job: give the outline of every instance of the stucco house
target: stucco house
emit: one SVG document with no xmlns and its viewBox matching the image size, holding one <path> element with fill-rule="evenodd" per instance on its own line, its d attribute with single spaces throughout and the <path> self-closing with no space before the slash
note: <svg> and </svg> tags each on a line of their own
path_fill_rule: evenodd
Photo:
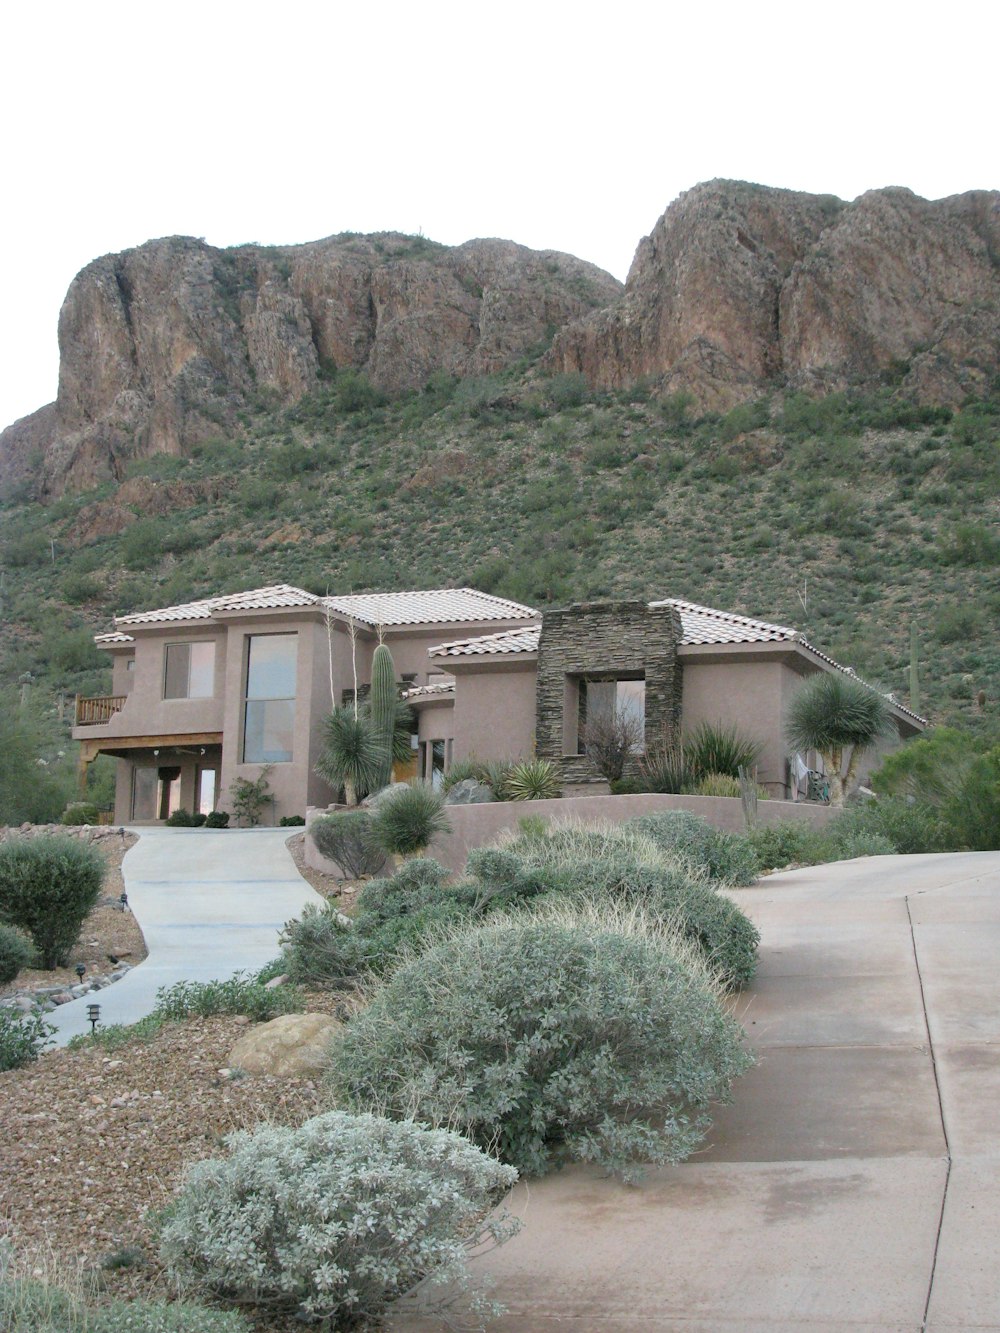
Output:
<svg viewBox="0 0 1000 1333">
<path fill-rule="evenodd" d="M 688 731 L 700 721 L 735 723 L 762 743 L 759 778 L 776 798 L 789 795 L 790 772 L 782 721 L 790 698 L 806 674 L 845 669 L 804 640 L 794 629 L 677 600 L 586 603 L 538 614 L 532 608 L 468 588 L 322 597 L 284 584 L 116 618 L 114 631 L 94 640 L 113 657 L 113 695 L 77 701 L 75 732 L 84 765 L 103 752 L 118 758 L 116 821 L 163 820 L 173 809 L 226 809 L 229 786 L 239 776 L 253 778 L 269 763 L 274 819 L 328 803 L 334 795 L 315 771 L 325 714 L 370 682 L 371 656 L 382 634 L 415 717 L 413 772 L 432 780 L 461 758 L 517 758 L 535 753 L 558 764 L 567 792 L 585 787 L 598 776 L 582 745 L 581 727 L 589 709 L 628 707 L 643 721 L 646 738 L 672 727 Z M 925 721 L 893 700 L 894 744 L 922 730 Z"/>
</svg>

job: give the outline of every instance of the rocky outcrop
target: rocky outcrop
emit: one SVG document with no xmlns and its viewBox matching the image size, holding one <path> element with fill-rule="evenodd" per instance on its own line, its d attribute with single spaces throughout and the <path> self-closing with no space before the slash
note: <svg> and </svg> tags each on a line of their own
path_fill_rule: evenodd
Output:
<svg viewBox="0 0 1000 1333">
<path fill-rule="evenodd" d="M 558 334 L 547 364 L 554 370 L 583 372 L 596 386 L 619 387 L 649 376 L 669 390 L 690 390 L 703 408 L 724 408 L 768 389 L 790 387 L 818 391 L 887 379 L 922 401 L 956 403 L 969 393 L 983 392 L 1000 369 L 1000 194 L 981 191 L 929 203 L 903 188 L 873 191 L 848 204 L 836 199 L 727 181 L 712 181 L 678 197 L 639 246 L 622 298 Z"/>
<path fill-rule="evenodd" d="M 61 359 L 57 402 L 0 435 L 0 483 L 10 487 L 42 456 L 42 491 L 51 494 L 122 476 L 129 459 L 161 452 L 179 454 L 205 439 L 232 429 L 240 412 L 259 397 L 291 403 L 316 386 L 321 372 L 346 368 L 365 372 L 378 387 L 391 393 L 421 387 L 434 372 L 476 376 L 501 370 L 557 328 L 616 297 L 621 288 L 615 278 L 565 254 L 534 252 L 506 241 L 479 240 L 451 249 L 414 236 L 341 236 L 297 247 L 220 250 L 192 238 L 169 238 L 96 260 L 73 279 L 58 322 Z"/>
<path fill-rule="evenodd" d="M 236 1043 L 229 1057 L 229 1065 L 247 1072 L 281 1077 L 319 1075 L 326 1071 L 329 1063 L 329 1046 L 341 1025 L 329 1015 L 317 1013 L 283 1015 L 253 1027 Z"/>
</svg>

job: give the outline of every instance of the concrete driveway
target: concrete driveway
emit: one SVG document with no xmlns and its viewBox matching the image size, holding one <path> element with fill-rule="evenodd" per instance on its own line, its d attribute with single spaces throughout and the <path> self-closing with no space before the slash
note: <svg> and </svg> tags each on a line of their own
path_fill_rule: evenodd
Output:
<svg viewBox="0 0 1000 1333">
<path fill-rule="evenodd" d="M 779 874 L 733 896 L 757 922 L 763 936 L 758 980 L 737 1004 L 760 1063 L 737 1084 L 735 1104 L 719 1111 L 709 1145 L 699 1156 L 630 1188 L 579 1167 L 517 1188 L 512 1205 L 527 1223 L 520 1236 L 473 1266 L 496 1277 L 495 1293 L 509 1313 L 490 1327 L 501 1333 L 570 1328 L 577 1333 L 676 1330 L 680 1333 L 868 1330 L 872 1333 L 1000 1329 L 1000 853 L 867 859 Z M 394 1329 L 439 1329 L 441 1322 L 399 1313 Z"/>
<path fill-rule="evenodd" d="M 122 868 L 129 903 L 144 933 L 149 956 L 114 985 L 58 1008 L 46 1018 L 57 1027 L 54 1045 L 64 1045 L 72 1036 L 91 1031 L 85 1015 L 89 1002 L 101 1004 L 101 1024 L 133 1023 L 153 1010 L 157 989 L 181 980 L 203 981 L 227 978 L 235 971 L 259 969 L 278 955 L 278 934 L 286 920 L 300 915 L 307 902 L 323 902 L 298 873 L 285 842 L 296 830 L 278 829 L 229 830 L 136 828 L 140 840 L 125 855 Z"/>
</svg>

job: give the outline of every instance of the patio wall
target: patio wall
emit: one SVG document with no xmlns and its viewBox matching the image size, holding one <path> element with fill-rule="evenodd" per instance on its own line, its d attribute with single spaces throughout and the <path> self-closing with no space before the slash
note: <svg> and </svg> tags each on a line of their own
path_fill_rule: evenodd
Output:
<svg viewBox="0 0 1000 1333">
<path fill-rule="evenodd" d="M 716 827 L 742 833 L 744 826 L 740 799 L 645 793 L 629 795 L 597 795 L 527 802 L 495 802 L 446 808 L 452 831 L 435 839 L 427 853 L 457 874 L 463 869 L 469 851 L 489 843 L 503 830 L 516 828 L 521 817 L 534 816 L 561 821 L 574 820 L 617 823 L 636 816 L 670 810 L 687 810 L 699 815 Z M 816 826 L 824 825 L 836 812 L 831 806 L 768 800 L 758 804 L 759 823 L 767 825 L 788 820 L 804 820 Z M 334 875 L 342 873 L 336 865 L 320 855 L 307 835 L 305 842 L 306 863 L 312 867 Z M 307 825 L 317 816 L 328 811 L 310 808 L 306 813 Z"/>
</svg>

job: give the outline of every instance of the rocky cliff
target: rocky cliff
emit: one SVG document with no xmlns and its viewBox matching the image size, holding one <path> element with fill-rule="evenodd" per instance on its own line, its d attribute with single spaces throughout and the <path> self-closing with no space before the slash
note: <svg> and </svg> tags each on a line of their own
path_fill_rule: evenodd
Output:
<svg viewBox="0 0 1000 1333">
<path fill-rule="evenodd" d="M 603 271 L 569 256 L 487 239 L 448 249 L 420 237 L 344 235 L 302 246 L 220 250 L 188 237 L 161 240 L 92 262 L 71 284 L 60 318 L 61 369 L 57 402 L 11 426 L 0 437 L 0 490 L 39 469 L 48 495 L 121 476 L 128 458 L 162 452 L 182 453 L 202 439 L 234 430 L 239 414 L 262 395 L 293 402 L 333 369 L 354 368 L 388 393 L 419 387 L 437 370 L 463 376 L 498 372 L 556 333 L 544 365 L 549 371 L 581 372 L 597 387 L 619 388 L 648 377 L 667 391 L 689 390 L 703 409 L 723 409 L 762 392 L 792 388 L 819 391 L 887 381 L 922 401 L 952 403 L 989 390 L 1000 373 L 1000 194 L 980 191 L 930 203 L 898 188 L 870 192 L 853 201 L 715 180 L 680 195 L 640 243 L 625 288 Z"/>
<path fill-rule="evenodd" d="M 232 428 L 239 412 L 261 392 L 291 403 L 315 386 L 324 370 L 351 368 L 365 373 L 377 387 L 392 392 L 421 387 L 435 371 L 465 376 L 498 372 L 572 320 L 618 297 L 622 284 L 594 266 L 555 252 L 535 252 L 503 240 L 477 240 L 449 249 L 416 236 L 340 236 L 305 245 L 284 248 L 249 246 L 223 251 L 191 238 L 168 238 L 94 261 L 71 283 L 59 320 L 60 372 L 57 402 L 12 425 L 0 437 L 0 486 L 8 487 L 40 464 L 44 492 L 54 494 L 121 475 L 126 460 L 159 452 L 183 453 L 194 443 Z"/>
<path fill-rule="evenodd" d="M 979 191 L 930 203 L 898 187 L 867 193 L 849 205 L 837 199 L 726 181 L 712 181 L 679 196 L 639 245 L 622 298 L 559 333 L 547 362 L 553 370 L 582 371 L 596 386 L 619 387 L 649 376 L 671 389 L 692 391 L 701 407 L 722 409 L 763 390 L 788 387 L 819 391 L 888 379 L 919 400 L 950 403 L 987 389 L 1000 371 L 1000 193 Z"/>
</svg>

